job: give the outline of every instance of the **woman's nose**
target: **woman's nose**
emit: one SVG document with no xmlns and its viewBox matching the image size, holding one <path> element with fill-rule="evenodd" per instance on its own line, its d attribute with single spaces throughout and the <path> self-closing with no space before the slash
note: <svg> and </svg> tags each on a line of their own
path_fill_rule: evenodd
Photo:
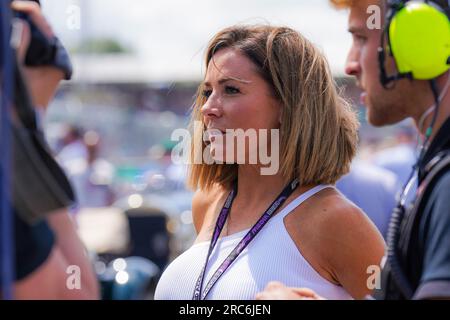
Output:
<svg viewBox="0 0 450 320">
<path fill-rule="evenodd" d="M 222 109 L 220 100 L 215 97 L 212 94 L 201 108 L 201 112 L 204 117 L 209 118 L 217 118 L 221 116 L 222 114 Z"/>
</svg>

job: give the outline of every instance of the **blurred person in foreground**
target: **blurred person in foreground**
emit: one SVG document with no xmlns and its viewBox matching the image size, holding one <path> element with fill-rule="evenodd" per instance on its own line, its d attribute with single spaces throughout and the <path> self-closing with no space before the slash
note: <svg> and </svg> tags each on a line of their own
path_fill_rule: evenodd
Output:
<svg viewBox="0 0 450 320">
<path fill-rule="evenodd" d="M 388 235 L 388 249 L 373 294 L 374 298 L 383 300 L 422 299 L 450 299 L 450 96 L 449 91 L 450 46 L 449 1 L 437 1 L 331 0 L 332 4 L 350 9 L 349 30 L 353 37 L 353 43 L 348 56 L 346 73 L 356 77 L 358 86 L 363 90 L 361 98 L 367 108 L 369 122 L 376 126 L 390 125 L 411 117 L 416 125 L 422 142 L 422 148 L 408 184 L 404 187 L 401 198 L 392 215 Z M 264 291 L 256 296 L 260 299 L 322 299 L 321 295 L 309 289 L 289 288 L 278 282 L 271 282 Z M 381 9 L 384 27 L 374 28 L 368 26 L 375 8 Z M 413 203 L 408 203 L 408 192 L 417 180 L 419 185 Z"/>
<path fill-rule="evenodd" d="M 75 226 L 70 217 L 67 209 L 61 209 L 49 213 L 39 212 L 42 218 L 32 223 L 18 213 L 18 209 L 13 207 L 14 225 L 15 280 L 13 286 L 13 298 L 18 299 L 95 299 L 99 298 L 99 290 L 96 278 L 86 252 L 76 232 Z M 23 19 L 19 22 L 22 26 L 17 52 L 17 57 L 19 68 L 30 94 L 31 103 L 35 108 L 36 113 L 40 114 L 44 113 L 59 84 L 65 77 L 64 72 L 55 65 L 41 65 L 31 66 L 25 65 L 25 61 L 31 41 L 31 26 Z M 39 4 L 31 1 L 15 1 L 10 4 L 14 12 L 26 15 L 45 37 L 51 40 L 55 37 L 51 28 L 47 23 L 41 12 Z M 68 278 L 74 266 L 79 268 L 79 281 L 76 288 L 68 288 Z M 27 95 L 26 91 L 20 94 Z"/>
</svg>

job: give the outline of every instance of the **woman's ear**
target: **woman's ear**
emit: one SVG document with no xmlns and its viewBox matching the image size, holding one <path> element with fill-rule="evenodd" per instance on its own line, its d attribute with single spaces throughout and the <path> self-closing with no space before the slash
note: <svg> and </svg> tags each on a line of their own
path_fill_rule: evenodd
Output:
<svg viewBox="0 0 450 320">
<path fill-rule="evenodd" d="M 281 126 L 282 121 L 283 107 L 281 103 L 279 103 L 277 104 L 278 110 L 278 121 Z"/>
</svg>

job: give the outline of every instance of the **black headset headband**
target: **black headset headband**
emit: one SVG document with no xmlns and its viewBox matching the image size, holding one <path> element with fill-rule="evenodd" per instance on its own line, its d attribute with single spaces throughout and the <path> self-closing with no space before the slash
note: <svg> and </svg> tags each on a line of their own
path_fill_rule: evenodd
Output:
<svg viewBox="0 0 450 320">
<path fill-rule="evenodd" d="M 439 8 L 441 10 L 450 18 L 450 0 L 424 0 L 424 2 Z M 393 9 L 396 11 L 403 7 L 406 3 L 412 1 L 410 0 L 387 0 L 387 6 L 389 11 L 389 9 Z"/>
</svg>

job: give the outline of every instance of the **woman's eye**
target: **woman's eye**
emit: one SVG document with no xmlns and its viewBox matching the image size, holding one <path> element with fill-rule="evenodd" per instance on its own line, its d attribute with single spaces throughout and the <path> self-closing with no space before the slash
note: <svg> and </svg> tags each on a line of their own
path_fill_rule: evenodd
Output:
<svg viewBox="0 0 450 320">
<path fill-rule="evenodd" d="M 212 90 L 203 90 L 202 92 L 202 96 L 205 98 L 209 98 L 210 94 L 211 96 Z"/>
<path fill-rule="evenodd" d="M 228 94 L 235 94 L 240 93 L 239 89 L 231 86 L 226 86 L 225 88 L 225 92 Z"/>
</svg>

